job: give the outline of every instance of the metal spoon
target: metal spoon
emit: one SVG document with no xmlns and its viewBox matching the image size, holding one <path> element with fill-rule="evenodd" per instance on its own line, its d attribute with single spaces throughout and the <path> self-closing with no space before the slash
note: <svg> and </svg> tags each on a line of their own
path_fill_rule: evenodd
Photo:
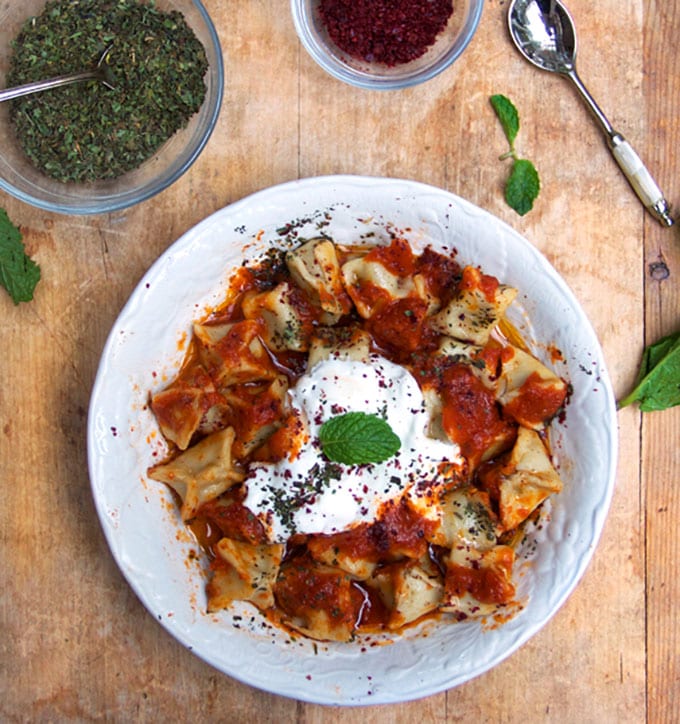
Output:
<svg viewBox="0 0 680 724">
<path fill-rule="evenodd" d="M 512 0 L 508 13 L 508 22 L 511 38 L 524 57 L 539 68 L 564 75 L 573 82 L 605 134 L 609 148 L 635 192 L 651 214 L 665 226 L 671 226 L 674 222 L 670 214 L 670 207 L 663 194 L 637 154 L 621 134 L 614 129 L 581 81 L 575 67 L 577 46 L 574 23 L 566 8 L 557 0 Z"/>
<path fill-rule="evenodd" d="M 101 56 L 96 66 L 91 69 L 67 74 L 44 80 L 29 83 L 0 91 L 0 102 L 77 82 L 89 80 L 100 80 L 106 87 L 115 90 L 115 78 L 112 71 L 107 62 L 108 56 L 112 46 L 108 46 Z"/>
</svg>

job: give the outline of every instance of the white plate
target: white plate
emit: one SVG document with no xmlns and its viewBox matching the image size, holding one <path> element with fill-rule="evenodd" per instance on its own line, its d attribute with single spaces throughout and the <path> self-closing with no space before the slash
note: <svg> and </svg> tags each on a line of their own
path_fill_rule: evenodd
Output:
<svg viewBox="0 0 680 724">
<path fill-rule="evenodd" d="M 550 619 L 580 580 L 601 532 L 613 489 L 617 451 L 616 408 L 599 344 L 585 315 L 562 279 L 532 245 L 492 215 L 443 190 L 407 181 L 346 176 L 314 178 L 272 187 L 224 208 L 191 229 L 160 257 L 136 288 L 114 326 L 105 347 L 92 394 L 88 428 L 89 469 L 95 503 L 108 542 L 121 571 L 154 618 L 191 651 L 226 674 L 261 689 L 310 702 L 343 705 L 377 704 L 410 700 L 446 690 L 487 671 L 522 645 Z M 401 230 L 416 248 L 457 249 L 459 262 L 475 264 L 520 290 L 511 318 L 527 339 L 536 341 L 534 352 L 548 361 L 558 348 L 563 358 L 556 370 L 574 386 L 565 421 L 553 428 L 552 442 L 565 490 L 542 509 L 542 525 L 531 530 L 515 574 L 524 608 L 506 624 L 428 622 L 394 639 L 374 637 L 367 643 L 321 644 L 291 636 L 271 626 L 247 603 L 216 616 L 205 614 L 205 573 L 194 557 L 197 546 L 184 529 L 167 488 L 146 478 L 144 471 L 166 451 L 147 403 L 150 392 L 163 387 L 179 367 L 191 323 L 222 298 L 231 270 L 273 243 L 280 243 L 286 226 L 290 236 L 311 237 L 322 231 L 340 241 L 356 241 L 360 236 L 387 239 L 390 229 Z"/>
</svg>

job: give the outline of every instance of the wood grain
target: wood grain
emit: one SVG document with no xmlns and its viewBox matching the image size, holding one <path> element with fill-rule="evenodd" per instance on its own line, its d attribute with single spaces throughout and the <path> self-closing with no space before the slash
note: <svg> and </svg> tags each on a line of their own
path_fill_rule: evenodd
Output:
<svg viewBox="0 0 680 724">
<path fill-rule="evenodd" d="M 675 568 L 680 552 L 680 409 L 642 416 L 634 407 L 619 413 L 620 450 L 616 490 L 603 535 L 586 576 L 552 621 L 514 655 L 490 672 L 454 690 L 408 704 L 348 710 L 300 703 L 258 691 L 216 672 L 179 645 L 147 613 L 123 579 L 107 549 L 89 491 L 85 436 L 89 396 L 104 341 L 121 307 L 147 268 L 176 238 L 206 215 L 258 189 L 300 177 L 341 173 L 410 178 L 446 188 L 489 210 L 516 228 L 547 256 L 576 294 L 599 336 L 617 396 L 630 388 L 644 344 L 679 328 L 680 226 L 666 231 L 646 214 L 618 170 L 585 107 L 567 81 L 533 69 L 513 50 L 505 29 L 506 1 L 487 0 L 478 34 L 453 68 L 422 86 L 399 92 L 371 93 L 346 86 L 328 77 L 299 46 L 285 0 L 206 0 L 222 41 L 227 74 L 224 103 L 216 131 L 194 167 L 170 189 L 130 210 L 93 217 L 60 216 L 34 209 L 2 193 L 0 203 L 22 230 L 29 251 L 41 265 L 43 275 L 34 302 L 16 307 L 1 293 L 0 478 L 0 719 L 4 721 L 93 721 L 350 722 L 677 722 L 680 703 L 680 636 L 677 613 L 680 590 Z M 680 1 L 568 0 L 579 34 L 579 72 L 611 120 L 638 149 L 673 204 L 680 206 L 678 99 L 680 95 Z M 487 101 L 494 92 L 512 97 L 522 116 L 517 149 L 539 167 L 543 189 L 534 210 L 520 219 L 502 199 L 504 139 Z"/>
</svg>

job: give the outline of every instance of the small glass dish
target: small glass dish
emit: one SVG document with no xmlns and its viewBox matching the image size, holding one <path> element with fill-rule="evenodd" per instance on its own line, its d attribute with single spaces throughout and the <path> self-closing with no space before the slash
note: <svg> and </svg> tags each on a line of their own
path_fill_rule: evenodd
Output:
<svg viewBox="0 0 680 724">
<path fill-rule="evenodd" d="M 291 0 L 292 15 L 298 35 L 305 49 L 322 68 L 337 79 L 364 89 L 390 90 L 407 88 L 431 79 L 452 65 L 469 44 L 477 29 L 482 13 L 484 0 L 454 0 L 452 13 L 447 25 L 423 55 L 409 62 L 391 66 L 370 62 L 353 57 L 338 47 L 330 37 L 319 11 L 320 0 Z"/>
<path fill-rule="evenodd" d="M 28 159 L 15 136 L 9 116 L 9 102 L 0 103 L 0 189 L 33 206 L 50 211 L 78 215 L 105 213 L 123 209 L 148 199 L 167 188 L 188 170 L 204 148 L 216 124 L 223 97 L 224 73 L 222 54 L 218 36 L 210 16 L 200 0 L 156 0 L 155 8 L 167 12 L 175 10 L 180 11 L 205 50 L 209 66 L 205 76 L 206 96 L 201 108 L 189 121 L 186 127 L 179 130 L 159 148 L 155 154 L 138 168 L 128 172 L 115 179 L 88 183 L 64 183 L 45 175 Z M 27 0 L 21 3 L 4 3 L 0 9 L 0 85 L 4 88 L 12 50 L 11 44 L 26 20 L 41 13 L 47 0 Z"/>
</svg>

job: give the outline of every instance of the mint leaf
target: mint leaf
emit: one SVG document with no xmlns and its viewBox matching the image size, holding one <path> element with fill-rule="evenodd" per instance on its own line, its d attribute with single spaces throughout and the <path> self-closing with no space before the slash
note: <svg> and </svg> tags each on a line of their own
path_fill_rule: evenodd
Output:
<svg viewBox="0 0 680 724">
<path fill-rule="evenodd" d="M 26 255 L 25 249 L 19 229 L 12 224 L 5 210 L 0 209 L 0 283 L 7 291 L 15 304 L 32 300 L 35 287 L 40 278 L 40 267 Z"/>
<path fill-rule="evenodd" d="M 401 448 L 401 441 L 386 421 L 376 415 L 359 412 L 350 412 L 330 418 L 320 427 L 319 436 L 323 452 L 329 460 L 346 464 L 380 463 L 393 456 Z"/>
<path fill-rule="evenodd" d="M 506 137 L 511 148 L 514 146 L 514 142 L 519 130 L 519 115 L 517 110 L 512 101 L 502 94 L 498 94 L 490 96 L 490 101 L 505 133 Z"/>
<path fill-rule="evenodd" d="M 664 410 L 680 404 L 680 332 L 664 337 L 646 348 L 643 354 L 640 370 L 634 389 L 617 404 L 620 409 L 634 402 L 639 402 L 640 410 L 644 412 Z"/>
<path fill-rule="evenodd" d="M 505 199 L 509 206 L 522 216 L 533 208 L 533 204 L 540 191 L 540 180 L 536 169 L 532 163 L 525 159 L 516 159 L 513 164 L 512 170 L 505 187 Z"/>
<path fill-rule="evenodd" d="M 514 143 L 519 130 L 519 114 L 513 103 L 505 95 L 497 94 L 490 97 L 490 101 L 502 126 L 510 147 L 509 151 L 501 156 L 501 160 L 513 158 L 513 165 L 505 187 L 505 199 L 509 206 L 522 216 L 532 209 L 540 190 L 540 182 L 537 170 L 531 162 L 525 159 L 519 159 L 515 151 Z"/>
</svg>

